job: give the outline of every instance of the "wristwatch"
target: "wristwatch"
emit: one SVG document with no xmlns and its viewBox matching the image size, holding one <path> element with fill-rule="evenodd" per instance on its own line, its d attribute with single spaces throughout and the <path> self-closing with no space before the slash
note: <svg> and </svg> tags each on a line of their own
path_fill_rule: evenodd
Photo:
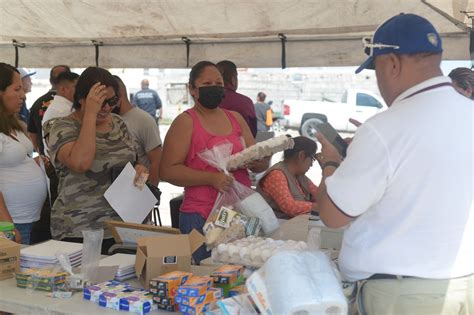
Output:
<svg viewBox="0 0 474 315">
<path fill-rule="evenodd" d="M 337 168 L 338 168 L 340 164 L 334 161 L 328 161 L 324 163 L 322 167 L 322 171 L 323 170 L 327 167 L 331 166 Z"/>
</svg>

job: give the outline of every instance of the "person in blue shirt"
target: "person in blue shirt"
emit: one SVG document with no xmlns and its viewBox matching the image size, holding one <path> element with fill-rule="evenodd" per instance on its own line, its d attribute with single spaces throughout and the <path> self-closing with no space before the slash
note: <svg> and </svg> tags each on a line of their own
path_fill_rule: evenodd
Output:
<svg viewBox="0 0 474 315">
<path fill-rule="evenodd" d="M 19 72 L 23 87 L 23 92 L 24 90 L 25 95 L 30 92 L 31 92 L 32 83 L 31 78 L 32 75 L 36 74 L 36 72 L 31 72 L 27 70 L 29 69 L 23 68 L 16 68 Z M 23 102 L 22 106 L 19 113 L 20 119 L 26 124 L 28 123 L 29 117 L 29 111 L 26 105 L 26 98 Z"/>
<path fill-rule="evenodd" d="M 161 100 L 156 91 L 149 88 L 149 81 L 145 78 L 141 83 L 141 90 L 136 93 L 133 98 L 133 104 L 150 114 L 154 118 L 158 120 L 161 116 L 161 112 L 162 104 Z M 157 110 L 159 110 L 158 117 L 156 114 Z"/>
</svg>

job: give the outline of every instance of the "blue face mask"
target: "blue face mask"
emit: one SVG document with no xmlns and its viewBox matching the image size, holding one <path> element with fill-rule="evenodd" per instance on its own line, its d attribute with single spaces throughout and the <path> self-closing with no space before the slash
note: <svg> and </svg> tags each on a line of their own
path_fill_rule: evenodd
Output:
<svg viewBox="0 0 474 315">
<path fill-rule="evenodd" d="M 198 100 L 200 104 L 209 109 L 214 109 L 218 107 L 224 97 L 224 88 L 221 86 L 204 86 L 199 88 L 199 96 Z"/>
</svg>

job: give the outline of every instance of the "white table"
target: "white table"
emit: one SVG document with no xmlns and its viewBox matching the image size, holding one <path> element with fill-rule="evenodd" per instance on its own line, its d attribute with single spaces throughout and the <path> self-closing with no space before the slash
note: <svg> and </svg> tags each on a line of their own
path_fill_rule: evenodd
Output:
<svg viewBox="0 0 474 315">
<path fill-rule="evenodd" d="M 102 314 L 120 314 L 118 315 L 135 314 L 124 311 L 116 311 L 109 308 L 102 307 L 95 303 L 83 299 L 82 291 L 74 293 L 72 297 L 68 299 L 59 299 L 47 297 L 47 292 L 41 291 L 32 291 L 17 287 L 15 278 L 0 281 L 0 311 L 21 314 L 63 314 L 74 315 L 85 314 L 89 315 Z M 197 275 L 209 275 L 215 268 L 196 266 L 192 266 L 190 271 Z M 137 279 L 131 279 L 126 282 L 136 287 L 142 287 Z M 172 313 L 158 310 L 148 314 L 172 314 Z"/>
</svg>

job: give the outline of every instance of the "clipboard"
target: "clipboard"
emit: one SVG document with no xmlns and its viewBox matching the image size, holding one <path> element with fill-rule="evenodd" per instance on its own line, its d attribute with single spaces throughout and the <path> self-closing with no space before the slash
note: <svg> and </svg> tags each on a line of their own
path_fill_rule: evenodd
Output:
<svg viewBox="0 0 474 315">
<path fill-rule="evenodd" d="M 120 244 L 130 246 L 136 246 L 137 244 L 136 239 L 140 237 L 149 236 L 154 236 L 171 235 L 181 234 L 179 229 L 168 227 L 161 227 L 150 225 L 131 223 L 119 221 L 104 221 L 111 232 L 117 244 Z"/>
</svg>

